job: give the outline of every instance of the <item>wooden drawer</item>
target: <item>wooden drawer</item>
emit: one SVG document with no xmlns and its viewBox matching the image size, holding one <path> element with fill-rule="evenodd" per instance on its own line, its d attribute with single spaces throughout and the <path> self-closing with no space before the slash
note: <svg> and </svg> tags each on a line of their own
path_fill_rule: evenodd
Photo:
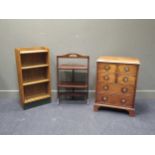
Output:
<svg viewBox="0 0 155 155">
<path fill-rule="evenodd" d="M 122 96 L 122 94 L 127 95 L 134 94 L 134 86 L 128 85 L 120 85 L 119 87 L 119 91 Z"/>
<path fill-rule="evenodd" d="M 109 83 L 114 83 L 116 79 L 116 78 L 115 74 L 110 74 L 102 73 L 98 72 L 98 82 Z"/>
<path fill-rule="evenodd" d="M 117 97 L 117 105 L 123 107 L 127 107 L 132 108 L 133 106 L 133 95 L 121 95 Z"/>
<path fill-rule="evenodd" d="M 124 84 L 127 85 L 125 84 L 130 85 L 135 85 L 136 81 L 136 77 L 134 76 L 122 75 L 118 75 L 118 76 L 117 80 L 118 84 Z"/>
<path fill-rule="evenodd" d="M 106 94 L 97 94 L 96 97 L 96 102 L 99 102 L 101 104 L 108 104 L 113 105 L 115 100 L 116 99 L 112 96 L 114 95 L 111 95 L 107 93 L 108 94 L 104 93 Z"/>
<path fill-rule="evenodd" d="M 133 106 L 133 96 L 131 95 L 111 95 L 107 93 L 103 94 L 97 94 L 96 97 L 97 100 L 95 101 L 101 104 L 113 105 L 116 106 L 127 107 L 132 108 Z"/>
<path fill-rule="evenodd" d="M 122 65 L 118 65 L 118 69 L 117 72 L 119 73 L 128 74 L 132 74 L 136 75 L 138 67 L 136 65 L 132 65 L 120 64 Z"/>
<path fill-rule="evenodd" d="M 97 86 L 97 92 L 100 93 L 116 93 L 118 90 L 117 85 L 115 84 L 102 83 L 98 83 Z"/>
<path fill-rule="evenodd" d="M 134 92 L 134 87 L 129 85 L 125 85 L 115 84 L 102 83 L 98 83 L 97 88 L 97 92 L 100 93 L 108 93 L 106 92 L 113 94 L 125 94 L 123 95 L 128 94 L 133 94 Z"/>
<path fill-rule="evenodd" d="M 101 72 L 114 73 L 116 72 L 117 66 L 115 64 L 103 63 L 99 63 L 97 64 L 98 66 L 98 70 Z"/>
</svg>

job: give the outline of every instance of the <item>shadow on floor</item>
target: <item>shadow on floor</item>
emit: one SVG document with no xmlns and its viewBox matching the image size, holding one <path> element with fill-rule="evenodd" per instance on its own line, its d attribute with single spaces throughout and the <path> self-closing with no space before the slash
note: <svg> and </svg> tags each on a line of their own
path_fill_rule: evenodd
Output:
<svg viewBox="0 0 155 155">
<path fill-rule="evenodd" d="M 120 109 L 111 108 L 105 107 L 101 107 L 100 106 L 99 111 L 109 111 L 113 113 L 113 114 L 116 113 L 121 113 L 126 115 L 127 113 L 128 115 L 128 111 Z"/>
<path fill-rule="evenodd" d="M 26 110 L 37 107 L 37 106 L 41 106 L 46 104 L 50 104 L 51 103 L 51 99 L 49 98 L 50 99 L 40 100 L 42 101 L 33 102 L 29 104 L 27 104 L 22 108 L 25 110 Z"/>
</svg>

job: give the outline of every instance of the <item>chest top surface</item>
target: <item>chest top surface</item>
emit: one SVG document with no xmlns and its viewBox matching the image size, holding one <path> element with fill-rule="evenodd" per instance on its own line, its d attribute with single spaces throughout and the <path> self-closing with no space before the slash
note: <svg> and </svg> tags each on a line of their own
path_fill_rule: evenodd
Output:
<svg viewBox="0 0 155 155">
<path fill-rule="evenodd" d="M 97 61 L 97 62 L 110 63 L 125 64 L 131 64 L 140 65 L 140 60 L 137 58 L 129 57 L 125 57 L 111 56 L 102 56 L 98 58 Z"/>
</svg>

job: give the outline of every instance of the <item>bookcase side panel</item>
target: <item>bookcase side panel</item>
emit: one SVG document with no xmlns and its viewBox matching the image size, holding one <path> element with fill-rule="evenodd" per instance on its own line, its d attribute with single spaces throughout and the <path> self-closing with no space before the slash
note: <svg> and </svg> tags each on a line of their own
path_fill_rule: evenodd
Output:
<svg viewBox="0 0 155 155">
<path fill-rule="evenodd" d="M 22 86 L 23 82 L 22 69 L 21 70 L 21 66 L 22 68 L 21 63 L 20 50 L 19 49 L 15 49 L 16 62 L 17 68 L 18 81 L 19 91 L 21 103 L 23 106 L 24 102 L 24 93 L 23 84 Z"/>
</svg>

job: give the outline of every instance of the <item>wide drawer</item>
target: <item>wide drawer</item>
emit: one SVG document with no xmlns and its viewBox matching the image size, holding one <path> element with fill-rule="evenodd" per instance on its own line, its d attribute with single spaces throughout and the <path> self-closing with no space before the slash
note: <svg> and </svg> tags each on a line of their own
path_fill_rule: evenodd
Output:
<svg viewBox="0 0 155 155">
<path fill-rule="evenodd" d="M 103 72 L 111 73 L 115 73 L 117 68 L 117 65 L 113 64 L 105 63 L 99 63 L 97 64 L 98 70 L 98 71 Z"/>
<path fill-rule="evenodd" d="M 126 74 L 131 74 L 136 75 L 138 67 L 137 65 L 132 65 L 124 64 L 120 64 L 122 65 L 118 65 L 118 69 L 117 72 L 123 74 L 121 73 Z"/>
<path fill-rule="evenodd" d="M 99 104 L 104 104 L 117 106 L 126 107 L 132 108 L 133 106 L 133 95 L 117 95 L 113 94 L 115 95 L 111 94 L 113 95 L 106 93 L 102 94 L 97 94 L 96 97 L 96 102 L 101 103 Z"/>
<path fill-rule="evenodd" d="M 118 74 L 117 79 L 118 84 L 132 85 L 134 86 L 136 82 L 136 77 L 135 76 L 123 75 L 119 75 Z"/>
<path fill-rule="evenodd" d="M 97 84 L 97 92 L 100 93 L 105 93 L 120 94 L 133 94 L 134 92 L 134 87 L 130 85 L 126 85 L 116 84 L 100 83 L 102 82 L 98 83 Z"/>
</svg>

